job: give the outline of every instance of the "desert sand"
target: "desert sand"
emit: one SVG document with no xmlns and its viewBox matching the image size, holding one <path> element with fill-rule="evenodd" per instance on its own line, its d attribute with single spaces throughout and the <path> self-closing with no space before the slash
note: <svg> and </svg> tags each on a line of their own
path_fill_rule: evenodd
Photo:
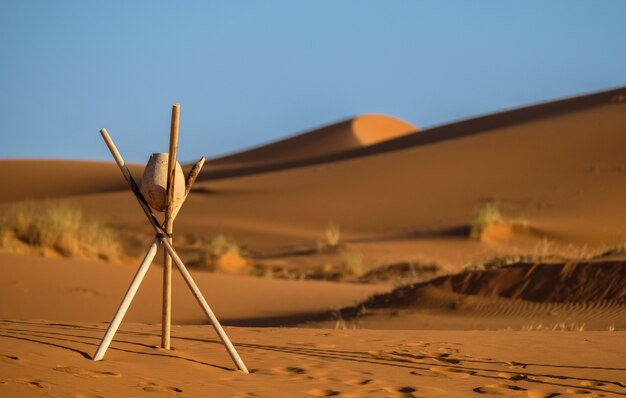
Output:
<svg viewBox="0 0 626 398">
<path fill-rule="evenodd" d="M 120 232 L 126 254 L 113 262 L 65 255 L 49 248 L 27 250 L 26 244 L 0 251 L 0 396 L 108 397 L 129 396 L 326 396 L 457 397 L 489 395 L 531 397 L 626 396 L 626 184 L 626 88 L 540 104 L 424 129 L 386 115 L 362 115 L 289 137 L 284 140 L 207 161 L 176 222 L 174 243 L 252 373 L 238 373 L 180 277 L 174 276 L 172 352 L 159 349 L 160 318 L 161 254 L 157 257 L 103 362 L 89 361 L 154 234 L 113 162 L 46 160 L 0 160 L 0 215 L 23 201 L 63 200 Z M 238 243 L 246 265 L 231 272 L 208 272 L 201 260 L 206 240 L 221 234 Z M 476 213 L 495 205 L 499 214 L 475 236 Z M 363 261 L 356 275 L 341 274 L 347 253 Z M 338 229 L 339 244 L 327 244 L 329 225 Z M 134 164 L 130 171 L 140 181 L 143 165 Z"/>
</svg>

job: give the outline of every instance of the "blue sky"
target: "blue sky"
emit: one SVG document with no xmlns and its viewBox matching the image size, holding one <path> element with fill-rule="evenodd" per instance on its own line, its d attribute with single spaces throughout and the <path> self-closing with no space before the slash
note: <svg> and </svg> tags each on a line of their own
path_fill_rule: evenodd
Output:
<svg viewBox="0 0 626 398">
<path fill-rule="evenodd" d="M 179 159 L 186 161 L 236 151 L 360 113 L 387 113 L 424 127 L 537 102 L 626 85 L 626 1 L 313 1 L 168 1 L 0 1 L 0 158 L 69 158 L 110 160 L 110 156 L 97 131 L 106 126 L 128 162 L 145 162 L 150 152 L 167 151 L 171 103 L 181 102 L 181 131 Z"/>
</svg>

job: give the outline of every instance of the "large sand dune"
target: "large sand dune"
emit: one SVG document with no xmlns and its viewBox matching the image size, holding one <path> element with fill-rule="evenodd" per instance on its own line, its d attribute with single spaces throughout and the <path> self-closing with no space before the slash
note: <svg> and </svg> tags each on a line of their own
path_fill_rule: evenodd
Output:
<svg viewBox="0 0 626 398">
<path fill-rule="evenodd" d="M 46 256 L 0 253 L 0 383 L 0 396 L 159 396 L 163 395 L 276 396 L 276 386 L 281 385 L 281 396 L 478 396 L 483 394 L 524 397 L 589 396 L 623 396 L 626 316 L 624 248 L 626 225 L 624 174 L 626 170 L 626 87 L 474 118 L 420 131 L 403 121 L 380 115 L 361 116 L 257 148 L 208 161 L 176 222 L 174 243 L 187 263 L 196 265 L 205 240 L 220 233 L 231 237 L 240 245 L 248 263 L 267 271 L 265 278 L 191 271 L 223 323 L 240 327 L 227 329 L 253 373 L 247 376 L 231 371 L 231 364 L 181 280 L 174 280 L 174 352 L 157 350 L 161 278 L 159 264 L 153 265 L 104 363 L 88 361 L 129 282 L 153 233 L 114 163 L 36 160 L 0 160 L 0 213 L 22 200 L 64 199 L 119 230 L 130 256 L 124 265 L 62 257 L 44 249 Z M 339 274 L 344 252 L 362 254 L 364 270 L 381 277 L 400 269 L 414 272 L 410 284 L 404 279 L 374 285 L 340 282 L 295 280 L 313 275 Z M 476 238 L 469 237 L 475 210 L 496 203 L 501 217 Z M 325 229 L 330 223 L 340 226 L 339 248 L 329 249 L 323 245 Z M 248 327 L 280 325 L 371 330 L 272 329 Z M 134 165 L 131 171 L 139 181 L 143 166 Z M 508 266 L 490 269 L 494 257 Z M 457 273 L 469 263 L 479 271 Z M 372 329 L 420 329 L 392 332 Z M 390 282 L 404 284 L 393 290 Z M 291 279 L 272 279 L 287 274 Z"/>
<path fill-rule="evenodd" d="M 4 188 L 0 195 L 0 202 L 10 202 L 15 201 L 70 197 L 76 195 L 94 194 L 128 189 L 125 181 L 120 178 L 119 171 L 108 162 L 67 161 L 63 160 L 25 160 L 0 160 L 0 183 Z M 134 173 L 138 175 L 143 172 L 143 166 L 128 165 L 129 169 Z"/>
<path fill-rule="evenodd" d="M 417 127 L 399 119 L 383 115 L 367 114 L 352 118 L 255 148 L 210 160 L 208 166 L 218 165 L 223 166 L 255 166 L 271 164 L 280 164 L 297 161 L 312 160 L 354 149 L 366 147 L 418 131 Z"/>
</svg>

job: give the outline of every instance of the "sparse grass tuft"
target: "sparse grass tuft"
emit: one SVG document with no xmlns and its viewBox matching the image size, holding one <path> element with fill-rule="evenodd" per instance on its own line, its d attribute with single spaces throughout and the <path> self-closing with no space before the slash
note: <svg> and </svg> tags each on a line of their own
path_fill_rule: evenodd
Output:
<svg viewBox="0 0 626 398">
<path fill-rule="evenodd" d="M 334 310 L 330 312 L 335 321 L 335 329 L 347 329 L 346 323 L 344 319 L 343 318 L 341 310 Z"/>
<path fill-rule="evenodd" d="M 364 271 L 363 260 L 363 256 L 360 252 L 354 251 L 342 250 L 341 254 L 340 273 L 343 278 L 355 278 L 363 275 Z"/>
<path fill-rule="evenodd" d="M 531 323 L 533 324 L 524 325 L 521 329 L 521 331 L 542 331 L 546 330 L 551 331 L 572 331 L 583 332 L 585 329 L 586 323 L 580 324 L 572 322 L 570 323 L 562 322 L 558 322 L 552 325 L 539 323 L 537 324 Z"/>
<path fill-rule="evenodd" d="M 222 234 L 220 234 L 205 242 L 202 249 L 202 264 L 210 270 L 215 271 L 234 273 L 241 271 L 247 264 L 246 260 L 242 257 L 239 245 L 231 238 Z"/>
<path fill-rule="evenodd" d="M 233 239 L 222 234 L 218 234 L 218 235 L 212 238 L 205 243 L 203 248 L 206 255 L 211 258 L 216 258 L 221 256 L 229 252 L 234 252 L 239 253 L 239 246 Z"/>
<path fill-rule="evenodd" d="M 121 253 L 121 246 L 113 230 L 96 220 L 85 216 L 81 210 L 66 202 L 52 201 L 42 201 L 40 202 L 26 202 L 14 206 L 4 213 L 0 219 L 0 248 L 13 251 L 20 243 L 39 249 L 52 249 L 64 256 L 69 257 L 75 256 L 90 258 L 100 258 L 111 261 L 118 258 Z"/>
<path fill-rule="evenodd" d="M 626 253 L 626 239 L 621 239 L 607 250 L 606 249 L 607 254 L 622 254 Z"/>
<path fill-rule="evenodd" d="M 491 225 L 501 222 L 503 218 L 500 207 L 496 202 L 490 202 L 485 204 L 476 211 L 473 218 L 470 233 L 470 237 L 476 239 L 480 239 L 484 231 Z"/>
<path fill-rule="evenodd" d="M 337 250 L 340 246 L 341 240 L 341 233 L 339 225 L 333 222 L 330 222 L 324 231 L 324 235 L 322 240 L 318 242 L 318 251 L 333 251 Z"/>
</svg>

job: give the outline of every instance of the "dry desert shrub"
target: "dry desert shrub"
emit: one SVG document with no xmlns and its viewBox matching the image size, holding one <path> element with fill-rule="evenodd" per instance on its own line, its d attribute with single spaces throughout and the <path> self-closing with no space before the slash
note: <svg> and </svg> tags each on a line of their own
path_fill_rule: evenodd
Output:
<svg viewBox="0 0 626 398">
<path fill-rule="evenodd" d="M 334 223 L 330 223 L 325 230 L 325 242 L 329 248 L 335 248 L 339 246 L 340 240 L 340 235 L 341 237 L 339 225 Z"/>
<path fill-rule="evenodd" d="M 341 252 L 340 275 L 345 279 L 356 278 L 364 274 L 363 255 L 359 252 L 355 251 L 343 250 Z"/>
<path fill-rule="evenodd" d="M 542 331 L 546 330 L 557 331 L 571 331 L 584 332 L 586 324 L 584 323 L 580 324 L 572 322 L 570 323 L 562 322 L 558 322 L 553 325 L 540 323 L 536 324 L 533 323 L 522 326 L 521 331 Z"/>
<path fill-rule="evenodd" d="M 477 239 L 480 239 L 484 231 L 491 225 L 502 222 L 503 218 L 500 207 L 496 202 L 490 202 L 483 205 L 483 206 L 476 210 L 472 221 L 470 233 L 470 237 Z"/>
<path fill-rule="evenodd" d="M 205 242 L 202 249 L 202 264 L 207 268 L 212 271 L 231 273 L 237 273 L 242 271 L 247 265 L 247 261 L 242 257 L 239 245 L 231 238 L 222 234 L 220 234 Z"/>
<path fill-rule="evenodd" d="M 81 210 L 66 202 L 54 201 L 40 201 L 36 202 L 25 202 L 13 206 L 0 217 L 0 248 L 11 250 L 19 242 L 38 249 L 52 249 L 64 256 L 71 257 L 101 258 L 109 261 L 117 259 L 121 253 L 121 247 L 114 231 L 97 220 L 84 215 Z"/>
<path fill-rule="evenodd" d="M 341 239 L 341 233 L 339 225 L 331 221 L 327 226 L 324 231 L 323 238 L 318 243 L 318 251 L 323 252 L 332 251 L 336 251 L 340 247 Z"/>
</svg>

